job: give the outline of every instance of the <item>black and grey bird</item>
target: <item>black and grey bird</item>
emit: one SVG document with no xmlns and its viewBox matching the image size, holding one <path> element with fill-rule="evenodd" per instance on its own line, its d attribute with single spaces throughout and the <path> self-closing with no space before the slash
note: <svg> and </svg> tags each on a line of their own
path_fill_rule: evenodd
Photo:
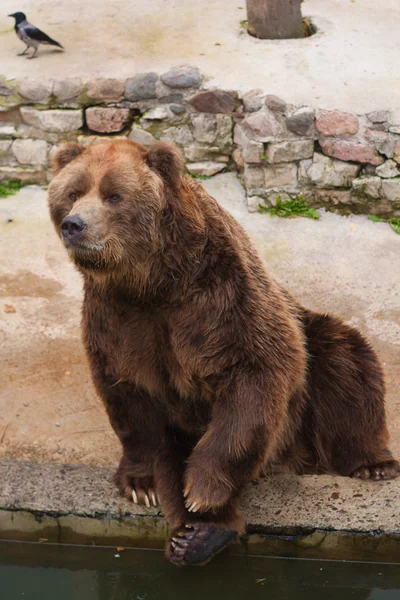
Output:
<svg viewBox="0 0 400 600">
<path fill-rule="evenodd" d="M 7 16 L 15 18 L 15 30 L 16 34 L 27 46 L 23 52 L 18 55 L 25 55 L 30 47 L 34 47 L 34 52 L 29 58 L 35 58 L 40 44 L 46 44 L 56 46 L 63 49 L 63 46 L 36 27 L 28 22 L 24 13 L 20 12 L 16 12 Z"/>
</svg>

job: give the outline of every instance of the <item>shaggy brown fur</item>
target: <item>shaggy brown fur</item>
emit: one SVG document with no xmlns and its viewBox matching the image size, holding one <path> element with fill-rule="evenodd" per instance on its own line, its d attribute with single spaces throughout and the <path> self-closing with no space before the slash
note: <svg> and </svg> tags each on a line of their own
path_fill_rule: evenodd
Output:
<svg viewBox="0 0 400 600">
<path fill-rule="evenodd" d="M 166 519 L 178 529 L 167 547 L 167 555 L 178 564 L 203 564 L 237 532 L 242 533 L 245 525 L 237 506 L 239 494 L 250 479 L 256 476 L 264 465 L 282 465 L 298 473 L 329 473 L 375 479 L 395 477 L 399 469 L 388 448 L 382 371 L 374 351 L 359 333 L 338 319 L 306 310 L 268 276 L 260 259 L 243 229 L 198 183 L 181 174 L 183 161 L 177 149 L 166 143 L 156 143 L 150 150 L 128 141 L 101 143 L 85 149 L 73 144 L 59 150 L 54 159 L 55 175 L 49 189 L 49 205 L 53 223 L 84 279 L 83 336 L 95 386 L 104 403 L 112 425 L 121 442 L 124 452 L 115 479 L 121 494 L 148 505 L 159 502 Z"/>
</svg>

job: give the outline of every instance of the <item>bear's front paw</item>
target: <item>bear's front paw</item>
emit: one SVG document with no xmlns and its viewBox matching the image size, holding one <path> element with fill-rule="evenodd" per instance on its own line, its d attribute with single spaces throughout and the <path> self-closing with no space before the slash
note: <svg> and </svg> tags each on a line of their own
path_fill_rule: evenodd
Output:
<svg viewBox="0 0 400 600">
<path fill-rule="evenodd" d="M 184 495 L 186 508 L 191 512 L 197 512 L 216 511 L 228 503 L 232 495 L 233 490 L 233 486 L 228 476 L 216 469 L 200 467 L 190 466 L 186 469 L 185 478 Z"/>
<path fill-rule="evenodd" d="M 158 507 L 157 497 L 153 475 L 137 476 L 133 467 L 129 468 L 128 464 L 123 460 L 121 460 L 121 464 L 114 477 L 114 480 L 118 488 L 120 495 L 137 504 L 145 505 L 149 509 L 151 506 Z"/>
</svg>

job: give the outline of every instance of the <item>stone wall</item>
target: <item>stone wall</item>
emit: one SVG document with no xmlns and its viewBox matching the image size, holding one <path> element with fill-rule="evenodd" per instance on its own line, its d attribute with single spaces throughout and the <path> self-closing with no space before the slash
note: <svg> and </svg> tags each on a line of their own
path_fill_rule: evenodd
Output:
<svg viewBox="0 0 400 600">
<path fill-rule="evenodd" d="M 149 147 L 156 139 L 172 141 L 183 149 L 187 171 L 196 177 L 211 176 L 224 170 L 238 170 L 247 191 L 249 210 L 255 211 L 260 204 L 272 205 L 279 196 L 282 200 L 298 197 L 301 192 L 311 205 L 335 207 L 343 210 L 400 216 L 400 111 L 379 110 L 365 115 L 358 115 L 336 110 L 320 111 L 310 107 L 288 105 L 281 99 L 257 89 L 241 95 L 231 90 L 207 89 L 205 80 L 197 68 L 184 66 L 174 68 L 160 76 L 156 73 L 142 73 L 126 80 L 100 79 L 91 80 L 69 79 L 56 81 L 44 80 L 9 80 L 0 77 L 0 180 L 19 180 L 29 183 L 45 183 L 50 179 L 49 159 L 55 147 L 64 141 L 76 141 L 89 145 L 105 138 L 125 137 Z"/>
</svg>

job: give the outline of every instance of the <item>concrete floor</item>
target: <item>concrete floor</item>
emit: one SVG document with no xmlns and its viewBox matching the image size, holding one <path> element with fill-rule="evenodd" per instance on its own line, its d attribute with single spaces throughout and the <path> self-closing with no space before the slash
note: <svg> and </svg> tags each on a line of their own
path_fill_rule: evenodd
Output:
<svg viewBox="0 0 400 600">
<path fill-rule="evenodd" d="M 26 459 L 36 461 L 55 461 L 100 466 L 114 466 L 119 458 L 119 445 L 110 427 L 101 404 L 93 390 L 80 340 L 81 281 L 54 232 L 47 213 L 46 192 L 39 187 L 26 187 L 15 196 L 0 199 L 0 357 L 1 372 L 0 409 L 0 458 Z M 387 224 L 370 222 L 363 216 L 345 217 L 324 213 L 319 221 L 300 219 L 286 220 L 247 212 L 242 188 L 234 174 L 223 174 L 205 182 L 205 187 L 242 222 L 253 238 L 271 273 L 311 308 L 340 315 L 363 331 L 377 348 L 386 372 L 388 417 L 394 453 L 400 457 L 400 283 L 398 263 L 400 238 Z"/>
<path fill-rule="evenodd" d="M 160 73 L 177 64 L 195 64 L 210 78 L 209 85 L 244 91 L 259 87 L 292 103 L 365 112 L 385 108 L 400 108 L 400 84 L 399 39 L 400 6 L 398 0 L 306 0 L 302 5 L 303 16 L 311 16 L 320 33 L 305 40 L 279 41 L 256 40 L 247 35 L 240 22 L 246 19 L 245 0 L 208 0 L 206 11 L 197 0 L 111 0 L 107 1 L 87 0 L 83 3 L 76 0 L 25 0 L 16 6 L 15 0 L 3 0 L 0 18 L 0 73 L 10 77 L 64 78 L 69 77 L 128 77 L 140 72 L 153 70 Z M 6 16 L 17 9 L 26 12 L 30 21 L 64 45 L 66 49 L 65 54 L 50 47 L 41 49 L 38 60 L 31 61 L 15 55 L 24 48 L 12 29 L 13 21 Z"/>
</svg>

